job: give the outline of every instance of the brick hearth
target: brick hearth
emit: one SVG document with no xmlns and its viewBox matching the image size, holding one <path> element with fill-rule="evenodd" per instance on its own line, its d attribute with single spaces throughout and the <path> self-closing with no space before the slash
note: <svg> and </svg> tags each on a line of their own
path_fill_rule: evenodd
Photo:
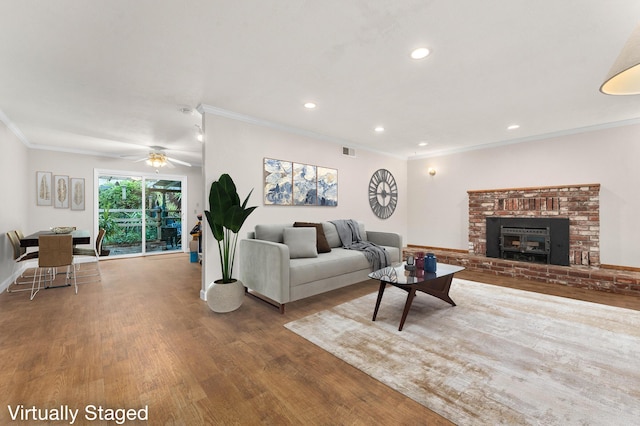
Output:
<svg viewBox="0 0 640 426">
<path fill-rule="evenodd" d="M 435 254 L 439 262 L 462 266 L 470 270 L 495 274 L 499 276 L 506 276 L 536 281 L 552 283 L 574 287 L 603 291 L 636 296 L 640 296 L 640 272 L 574 265 L 570 266 L 560 266 L 514 261 L 502 259 L 489 258 L 460 251 L 416 246 L 410 246 L 403 249 L 403 260 L 410 254 L 414 255 L 418 252 L 427 252 Z"/>
</svg>

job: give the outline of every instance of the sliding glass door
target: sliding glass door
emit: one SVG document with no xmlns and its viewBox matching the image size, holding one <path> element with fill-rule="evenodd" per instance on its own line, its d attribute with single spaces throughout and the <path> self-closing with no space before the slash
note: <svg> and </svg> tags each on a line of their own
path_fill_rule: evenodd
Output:
<svg viewBox="0 0 640 426">
<path fill-rule="evenodd" d="M 179 176 L 165 176 L 138 174 L 109 171 L 96 171 L 97 228 L 105 229 L 103 249 L 109 251 L 109 256 L 133 256 L 151 253 L 161 253 L 182 251 L 183 226 L 182 221 L 185 198 L 182 191 L 186 178 Z"/>
<path fill-rule="evenodd" d="M 182 183 L 180 180 L 158 179 L 145 179 L 146 199 L 145 218 L 146 220 L 145 233 L 147 241 L 146 247 L 146 251 L 152 252 L 156 251 L 181 250 L 182 222 L 182 209 L 181 205 L 182 195 Z"/>
</svg>

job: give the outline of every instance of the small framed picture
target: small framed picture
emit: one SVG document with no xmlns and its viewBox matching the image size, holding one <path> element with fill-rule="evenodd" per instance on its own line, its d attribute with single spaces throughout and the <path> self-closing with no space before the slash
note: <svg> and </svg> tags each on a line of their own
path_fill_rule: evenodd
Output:
<svg viewBox="0 0 640 426">
<path fill-rule="evenodd" d="M 85 182 L 84 178 L 70 178 L 71 196 L 71 200 L 70 202 L 71 206 L 71 210 L 85 210 Z"/>
<path fill-rule="evenodd" d="M 40 172 L 36 172 L 36 188 L 37 206 L 52 206 L 52 194 L 51 190 L 52 180 L 52 172 L 42 172 L 38 171 Z"/>
<path fill-rule="evenodd" d="M 52 190 L 53 194 L 53 203 L 55 208 L 69 208 L 70 191 L 69 190 L 69 177 L 61 175 L 53 175 L 53 186 Z"/>
</svg>

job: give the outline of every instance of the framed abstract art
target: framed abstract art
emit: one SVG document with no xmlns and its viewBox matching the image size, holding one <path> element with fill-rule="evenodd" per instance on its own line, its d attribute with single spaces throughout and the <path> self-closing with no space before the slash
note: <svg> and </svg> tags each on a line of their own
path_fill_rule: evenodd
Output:
<svg viewBox="0 0 640 426">
<path fill-rule="evenodd" d="M 263 170 L 264 182 L 264 205 L 304 206 L 337 206 L 338 200 L 338 173 L 336 169 L 307 164 L 268 158 L 264 158 Z"/>
<path fill-rule="evenodd" d="M 285 161 L 266 158 L 264 160 L 264 205 L 292 205 L 293 167 L 293 163 L 289 161 Z"/>
</svg>

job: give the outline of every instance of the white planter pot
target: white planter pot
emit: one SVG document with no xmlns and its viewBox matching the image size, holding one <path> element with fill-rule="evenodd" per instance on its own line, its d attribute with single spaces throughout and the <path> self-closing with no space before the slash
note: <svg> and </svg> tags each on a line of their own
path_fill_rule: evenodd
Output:
<svg viewBox="0 0 640 426">
<path fill-rule="evenodd" d="M 240 307 L 244 299 L 245 289 L 241 281 L 237 280 L 231 283 L 222 283 L 218 280 L 211 283 L 206 292 L 207 303 L 211 310 L 218 313 L 224 313 L 234 311 Z"/>
</svg>

